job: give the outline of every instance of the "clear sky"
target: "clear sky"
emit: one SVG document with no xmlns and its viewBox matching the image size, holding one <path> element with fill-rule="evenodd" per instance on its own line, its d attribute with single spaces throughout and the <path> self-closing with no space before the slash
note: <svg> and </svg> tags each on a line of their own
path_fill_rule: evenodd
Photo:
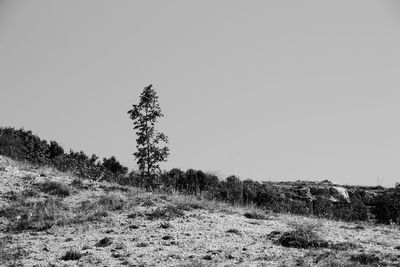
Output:
<svg viewBox="0 0 400 267">
<path fill-rule="evenodd" d="M 171 155 L 163 168 L 192 168 L 218 172 L 222 178 L 232 174 L 257 180 L 313 180 L 330 179 L 341 184 L 393 185 L 400 177 L 400 2 L 380 0 L 312 1 L 113 1 L 0 1 L 0 126 L 23 127 L 46 139 L 56 140 L 66 148 L 109 157 L 113 155 L 130 168 L 137 168 L 132 154 L 135 150 L 135 136 L 126 112 L 136 103 L 143 88 L 152 83 L 157 91 L 165 117 L 160 120 L 158 128 L 169 136 Z"/>
</svg>

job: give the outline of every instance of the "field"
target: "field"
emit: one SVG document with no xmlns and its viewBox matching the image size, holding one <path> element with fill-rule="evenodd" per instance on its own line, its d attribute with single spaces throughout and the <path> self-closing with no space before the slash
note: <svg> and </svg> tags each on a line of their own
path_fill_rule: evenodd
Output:
<svg viewBox="0 0 400 267">
<path fill-rule="evenodd" d="M 366 222 L 352 223 L 285 214 L 271 213 L 248 206 L 235 206 L 174 193 L 170 194 L 159 192 L 150 193 L 137 188 L 102 182 L 80 179 L 70 174 L 43 167 L 39 168 L 0 157 L 0 265 L 9 266 L 400 266 L 400 231 L 397 225 L 378 225 Z"/>
</svg>

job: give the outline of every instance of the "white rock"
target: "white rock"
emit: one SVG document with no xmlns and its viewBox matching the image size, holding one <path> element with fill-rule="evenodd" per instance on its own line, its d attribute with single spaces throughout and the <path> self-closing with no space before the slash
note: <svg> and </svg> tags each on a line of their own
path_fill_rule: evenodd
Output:
<svg viewBox="0 0 400 267">
<path fill-rule="evenodd" d="M 347 201 L 349 202 L 350 200 L 348 192 L 345 188 L 337 186 L 333 187 L 339 194 L 340 195 Z"/>
</svg>

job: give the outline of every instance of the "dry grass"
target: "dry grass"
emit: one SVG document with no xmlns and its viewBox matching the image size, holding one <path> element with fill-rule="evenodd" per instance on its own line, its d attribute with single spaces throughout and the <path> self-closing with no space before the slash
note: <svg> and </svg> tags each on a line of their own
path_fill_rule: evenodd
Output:
<svg viewBox="0 0 400 267">
<path fill-rule="evenodd" d="M 66 261 L 74 261 L 79 260 L 82 256 L 82 254 L 78 251 L 71 248 L 71 249 L 66 252 L 61 258 L 61 260 Z"/>
<path fill-rule="evenodd" d="M 152 211 L 145 214 L 148 219 L 151 220 L 159 220 L 161 219 L 166 220 L 170 220 L 177 217 L 181 217 L 184 216 L 184 212 L 180 209 L 175 206 L 169 205 L 166 206 L 161 208 L 159 207 Z"/>
<path fill-rule="evenodd" d="M 245 212 L 244 215 L 245 217 L 249 219 L 266 220 L 268 219 L 267 215 L 263 212 L 259 210 L 255 209 L 251 209 L 251 210 Z"/>
<path fill-rule="evenodd" d="M 66 185 L 62 183 L 55 181 L 51 181 L 49 180 L 42 183 L 38 186 L 41 191 L 51 195 L 62 197 L 70 196 L 71 192 L 70 188 Z"/>
<path fill-rule="evenodd" d="M 57 224 L 62 222 L 64 217 L 63 216 L 65 209 L 64 204 L 59 200 L 52 198 L 43 200 L 22 202 L 14 204 L 2 210 L 1 214 L 5 217 L 9 219 L 9 223 L 8 228 L 9 231 L 15 231 L 34 230 L 39 231 L 48 229 Z"/>
<path fill-rule="evenodd" d="M 126 190 L 106 182 L 80 180 L 70 183 L 73 178 L 64 179 L 75 193 L 64 197 L 52 190 L 45 192 L 37 190 L 41 187 L 25 187 L 36 177 L 37 181 L 56 180 L 51 177 L 43 178 L 33 172 L 26 173 L 21 172 L 19 184 L 0 194 L 0 202 L 5 203 L 0 210 L 0 228 L 3 220 L 9 223 L 13 235 L 6 236 L 7 232 L 0 232 L 0 266 L 43 264 L 47 266 L 53 263 L 70 266 L 78 264 L 93 266 L 101 265 L 106 266 L 148 266 L 296 266 L 381 266 L 399 266 L 397 245 L 398 227 L 354 224 L 282 214 L 271 219 L 273 215 L 252 207 L 243 207 L 176 194 L 148 193 L 136 188 Z M 119 248 L 118 242 L 123 241 L 127 249 Z M 4 179 L 10 170 L 8 167 L 5 173 L 0 172 Z M 270 240 L 265 238 L 265 233 L 269 233 Z M 42 243 L 48 248 L 43 252 Z M 37 232 L 51 227 L 49 231 Z"/>
<path fill-rule="evenodd" d="M 284 233 L 277 241 L 277 243 L 285 247 L 306 248 L 313 247 L 317 248 L 318 247 L 328 247 L 329 243 L 321 239 L 318 233 L 321 227 L 321 223 L 315 223 L 304 221 L 300 223 L 295 221 L 292 222 L 288 223 L 288 226 L 293 229 Z"/>
<path fill-rule="evenodd" d="M 117 210 L 121 210 L 124 208 L 125 202 L 124 198 L 119 195 L 115 193 L 109 193 L 111 194 L 106 194 L 101 196 L 97 203 L 102 206 L 106 208 L 108 210 L 113 211 Z"/>
</svg>

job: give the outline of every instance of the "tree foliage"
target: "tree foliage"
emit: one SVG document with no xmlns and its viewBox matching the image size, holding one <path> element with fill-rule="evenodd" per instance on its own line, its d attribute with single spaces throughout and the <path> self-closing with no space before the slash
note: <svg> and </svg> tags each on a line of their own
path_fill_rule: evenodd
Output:
<svg viewBox="0 0 400 267">
<path fill-rule="evenodd" d="M 119 163 L 113 155 L 110 159 L 104 158 L 102 162 L 98 161 L 99 158 L 94 154 L 90 157 L 82 151 L 76 152 L 70 150 L 69 153 L 65 153 L 63 148 L 55 141 L 48 142 L 39 138 L 30 131 L 22 129 L 16 129 L 9 127 L 5 128 L 0 128 L 0 155 L 4 155 L 16 160 L 25 161 L 34 164 L 51 166 L 56 168 L 61 171 L 70 171 L 76 175 L 85 178 L 98 180 L 99 179 L 111 181 L 120 181 L 127 173 L 128 169 Z"/>
<path fill-rule="evenodd" d="M 134 127 L 132 128 L 136 131 L 137 139 L 137 146 L 136 144 L 137 151 L 133 154 L 137 160 L 137 163 L 142 177 L 142 181 L 146 187 L 150 188 L 154 186 L 156 174 L 160 171 L 159 163 L 165 161 L 169 154 L 169 148 L 166 146 L 161 146 L 162 143 L 168 144 L 168 140 L 166 135 L 155 130 L 155 125 L 158 119 L 163 116 L 158 100 L 157 92 L 150 86 L 145 87 L 140 96 L 139 104 L 133 104 L 132 109 L 128 111 L 128 115 L 133 122 Z"/>
</svg>

